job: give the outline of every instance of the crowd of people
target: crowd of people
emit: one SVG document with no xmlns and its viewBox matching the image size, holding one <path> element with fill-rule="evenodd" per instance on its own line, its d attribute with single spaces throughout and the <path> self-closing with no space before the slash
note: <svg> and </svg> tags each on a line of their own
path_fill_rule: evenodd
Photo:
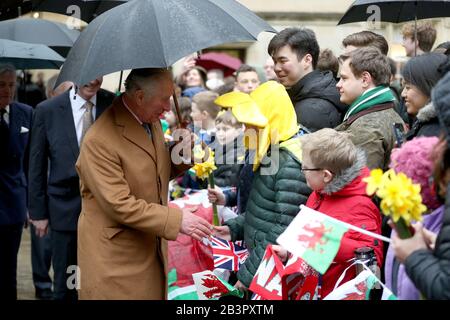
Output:
<svg viewBox="0 0 450 320">
<path fill-rule="evenodd" d="M 0 147 L 6 151 L 0 159 L 0 297 L 17 299 L 17 256 L 24 224 L 31 225 L 33 277 L 37 298 L 63 300 L 92 299 L 165 299 L 167 295 L 167 243 L 181 233 L 200 241 L 212 235 L 228 240 L 244 240 L 250 254 L 231 283 L 241 291 L 248 291 L 269 243 L 284 262 L 289 253 L 275 242 L 304 205 L 357 227 L 392 238 L 390 244 L 354 231 L 346 232 L 332 266 L 321 277 L 322 298 L 331 292 L 358 248 L 373 248 L 383 283 L 400 299 L 450 299 L 450 257 L 447 249 L 450 241 L 450 192 L 447 188 L 450 178 L 450 42 L 439 44 L 432 52 L 437 32 L 430 23 L 419 23 L 415 31 L 409 23 L 403 30 L 404 46 L 409 59 L 401 70 L 401 84 L 395 78 L 396 66 L 388 56 L 389 44 L 383 36 L 371 31 L 360 31 L 342 39 L 343 52 L 336 57 L 329 48 L 321 51 L 314 32 L 306 28 L 287 28 L 276 34 L 268 44 L 264 75 L 253 66 L 243 64 L 227 79 L 219 69 L 210 72 L 195 64 L 194 57 L 186 57 L 181 73 L 175 76 L 167 69 L 134 69 L 125 81 L 125 91 L 117 96 L 100 88 L 102 77 L 82 86 L 67 82 L 47 92 L 47 99 L 31 106 L 15 101 L 17 88 L 16 70 L 10 65 L 0 65 Z M 421 187 L 421 195 L 427 211 L 422 222 L 415 223 L 413 238 L 399 239 L 388 218 L 381 214 L 378 201 L 366 193 L 366 177 L 376 168 L 404 173 Z M 216 227 L 195 214 L 195 209 L 179 209 L 168 206 L 168 202 L 199 189 L 207 189 L 210 203 L 231 208 L 238 216 Z M 213 150 L 216 167 L 213 173 L 216 185 L 213 189 L 190 169 L 195 161 L 187 151 L 198 147 Z M 353 268 L 344 275 L 343 283 L 355 278 L 357 269 Z M 55 79 L 50 79 L 47 89 L 53 88 Z M 49 276 L 50 260 L 54 271 L 53 277 Z"/>
</svg>

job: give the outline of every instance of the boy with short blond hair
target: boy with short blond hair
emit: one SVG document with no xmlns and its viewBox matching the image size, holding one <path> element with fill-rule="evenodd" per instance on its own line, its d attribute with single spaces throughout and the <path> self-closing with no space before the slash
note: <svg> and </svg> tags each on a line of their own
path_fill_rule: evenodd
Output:
<svg viewBox="0 0 450 320">
<path fill-rule="evenodd" d="M 366 183 L 362 180 L 369 175 L 369 170 L 366 166 L 366 159 L 364 153 L 352 143 L 347 133 L 338 132 L 333 129 L 323 129 L 316 132 L 300 137 L 302 148 L 302 168 L 308 185 L 313 191 L 306 202 L 306 206 L 339 220 L 374 233 L 381 234 L 381 216 L 378 208 L 372 201 L 371 197 L 366 194 Z M 354 250 L 361 247 L 370 247 L 374 249 L 378 265 L 382 266 L 383 258 L 382 243 L 371 237 L 349 229 L 343 236 L 339 250 L 333 262 L 322 278 L 322 289 L 321 296 L 326 297 L 333 289 L 337 281 L 346 268 L 351 264 L 354 257 Z M 354 279 L 356 275 L 356 268 L 348 268 L 342 283 Z M 283 260 L 287 257 L 287 251 L 278 245 L 275 249 Z"/>
</svg>

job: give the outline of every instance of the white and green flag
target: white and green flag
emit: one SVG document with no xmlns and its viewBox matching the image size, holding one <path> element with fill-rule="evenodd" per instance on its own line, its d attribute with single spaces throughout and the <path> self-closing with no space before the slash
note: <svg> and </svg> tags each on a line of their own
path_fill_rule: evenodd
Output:
<svg viewBox="0 0 450 320">
<path fill-rule="evenodd" d="M 383 289 L 381 300 L 397 300 L 397 298 L 376 276 L 367 266 L 364 266 L 364 270 L 360 273 L 352 280 L 345 283 L 339 286 L 340 283 L 344 277 L 344 275 L 348 268 L 346 269 L 337 282 L 334 290 L 327 295 L 323 300 L 369 300 L 370 292 L 378 283 Z M 354 267 L 353 263 L 350 267 Z"/>
<path fill-rule="evenodd" d="M 363 270 L 357 277 L 352 280 L 345 283 L 334 290 L 326 296 L 323 300 L 369 300 L 369 295 L 371 290 L 379 280 L 373 273 L 368 270 Z"/>
<path fill-rule="evenodd" d="M 177 276 L 176 269 L 172 269 L 168 274 L 168 300 L 197 300 L 199 299 L 195 285 L 192 285 L 184 287 L 180 287 L 176 285 L 175 284 L 177 280 Z"/>
<path fill-rule="evenodd" d="M 319 212 L 301 205 L 301 210 L 294 219 L 285 231 L 278 237 L 277 242 L 290 252 L 302 259 L 321 274 L 325 273 L 334 259 L 339 249 L 341 240 L 348 228 L 337 220 L 327 216 Z"/>
</svg>

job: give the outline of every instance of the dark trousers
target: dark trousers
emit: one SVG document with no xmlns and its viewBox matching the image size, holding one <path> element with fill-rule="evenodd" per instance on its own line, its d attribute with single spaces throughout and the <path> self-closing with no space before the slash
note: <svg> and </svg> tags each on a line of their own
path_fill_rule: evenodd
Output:
<svg viewBox="0 0 450 320">
<path fill-rule="evenodd" d="M 23 223 L 10 225 L 0 225 L 0 300 L 17 300 L 17 261 L 23 227 Z"/>
<path fill-rule="evenodd" d="M 51 233 L 50 228 L 48 234 L 43 237 L 37 237 L 35 231 L 35 227 L 30 223 L 31 241 L 31 256 L 33 279 L 34 286 L 36 290 L 43 290 L 52 288 L 52 281 L 49 275 L 51 264 L 52 249 L 51 242 Z"/>
<path fill-rule="evenodd" d="M 74 274 L 72 273 L 68 273 L 68 267 L 77 265 L 77 231 L 60 231 L 52 230 L 51 238 L 52 248 L 52 261 L 54 272 L 54 300 L 77 300 L 77 293 L 76 288 L 69 288 L 68 283 L 68 278 Z"/>
</svg>

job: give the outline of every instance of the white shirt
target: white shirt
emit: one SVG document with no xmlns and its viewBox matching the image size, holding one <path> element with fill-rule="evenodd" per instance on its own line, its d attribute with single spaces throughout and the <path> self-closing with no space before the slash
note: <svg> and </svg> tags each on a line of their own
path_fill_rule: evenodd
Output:
<svg viewBox="0 0 450 320">
<path fill-rule="evenodd" d="M 126 108 L 133 116 L 142 127 L 144 124 L 138 117 L 130 108 L 125 101 L 125 100 L 122 95 L 122 102 Z M 145 124 L 147 128 L 145 128 L 146 131 L 150 138 L 152 137 L 151 128 L 151 124 Z"/>
<path fill-rule="evenodd" d="M 83 126 L 83 116 L 86 110 L 84 105 L 87 101 L 78 94 L 75 94 L 75 88 L 71 87 L 69 94 L 72 110 L 76 132 L 78 144 L 79 146 L 80 144 Z M 92 114 L 95 121 L 96 109 L 96 94 L 89 100 L 93 103 Z"/>
<path fill-rule="evenodd" d="M 4 119 L 7 124 L 9 125 L 9 118 L 10 106 L 8 105 L 4 108 L 6 111 L 6 112 L 3 116 Z"/>
</svg>

